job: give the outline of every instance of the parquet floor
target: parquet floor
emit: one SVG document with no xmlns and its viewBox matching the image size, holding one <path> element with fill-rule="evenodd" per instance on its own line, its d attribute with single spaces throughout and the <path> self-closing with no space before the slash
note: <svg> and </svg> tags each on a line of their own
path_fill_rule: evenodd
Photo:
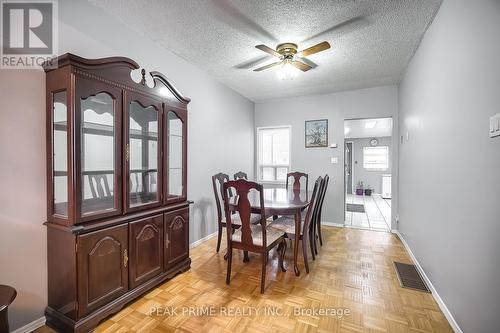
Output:
<svg viewBox="0 0 500 333">
<path fill-rule="evenodd" d="M 259 294 L 260 258 L 251 254 L 250 263 L 242 263 L 242 254 L 236 254 L 233 259 L 233 272 L 231 284 L 225 285 L 226 263 L 223 258 L 224 252 L 215 254 L 215 237 L 192 250 L 191 257 L 193 261 L 191 270 L 156 288 L 101 324 L 95 331 L 104 333 L 145 332 L 316 332 L 453 332 L 431 294 L 400 288 L 393 266 L 392 261 L 411 262 L 400 240 L 394 235 L 389 233 L 343 228 L 324 227 L 324 244 L 316 261 L 310 261 L 310 274 L 305 274 L 302 263 L 298 263 L 302 273 L 299 278 L 294 275 L 291 263 L 293 255 L 289 245 L 286 260 L 289 270 L 283 274 L 278 268 L 278 256 L 273 250 L 267 268 L 266 291 L 264 295 Z M 54 332 L 46 326 L 36 332 Z M 329 316 L 319 311 L 329 311 Z"/>
</svg>

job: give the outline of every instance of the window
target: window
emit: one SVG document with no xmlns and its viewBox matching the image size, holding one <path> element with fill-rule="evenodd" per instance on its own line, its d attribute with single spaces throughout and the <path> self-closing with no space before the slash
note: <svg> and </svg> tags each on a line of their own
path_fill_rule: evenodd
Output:
<svg viewBox="0 0 500 333">
<path fill-rule="evenodd" d="M 279 127 L 275 127 L 257 128 L 258 152 L 257 169 L 258 179 L 259 181 L 282 182 L 286 182 L 286 176 L 290 169 L 290 140 L 291 126 L 281 126 Z"/>
<path fill-rule="evenodd" d="M 389 167 L 389 146 L 379 146 L 377 147 L 363 147 L 363 167 L 368 170 L 387 170 Z"/>
</svg>

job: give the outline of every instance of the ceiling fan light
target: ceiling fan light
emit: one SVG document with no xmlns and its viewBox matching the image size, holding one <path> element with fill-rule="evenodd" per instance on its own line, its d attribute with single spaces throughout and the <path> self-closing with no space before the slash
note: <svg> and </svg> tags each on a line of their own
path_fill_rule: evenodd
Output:
<svg viewBox="0 0 500 333">
<path fill-rule="evenodd" d="M 281 65 L 281 66 L 278 71 L 278 77 L 282 80 L 292 80 L 297 76 L 298 72 L 298 71 L 290 62 L 286 61 Z"/>
</svg>

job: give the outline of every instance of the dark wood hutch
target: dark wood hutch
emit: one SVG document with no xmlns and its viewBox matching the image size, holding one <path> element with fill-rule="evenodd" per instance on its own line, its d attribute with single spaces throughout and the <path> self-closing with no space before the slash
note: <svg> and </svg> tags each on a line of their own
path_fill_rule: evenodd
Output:
<svg viewBox="0 0 500 333">
<path fill-rule="evenodd" d="M 187 182 L 187 106 L 190 100 L 179 93 L 161 73 L 151 72 L 153 87 L 148 86 L 144 69 L 141 82 L 137 83 L 132 80 L 130 71 L 139 69 L 138 64 L 130 59 L 119 57 L 89 60 L 70 54 L 59 56 L 56 68 L 46 68 L 47 136 L 47 188 L 48 306 L 46 310 L 47 324 L 60 332 L 89 332 L 107 316 L 121 309 L 125 304 L 178 273 L 190 269 L 189 246 L 189 203 L 186 196 Z"/>
</svg>

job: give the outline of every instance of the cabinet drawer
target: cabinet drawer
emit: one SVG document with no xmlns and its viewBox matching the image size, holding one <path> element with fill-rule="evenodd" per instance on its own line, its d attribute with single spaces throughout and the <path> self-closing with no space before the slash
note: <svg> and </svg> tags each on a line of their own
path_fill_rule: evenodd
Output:
<svg viewBox="0 0 500 333">
<path fill-rule="evenodd" d="M 163 268 L 164 260 L 163 240 L 164 236 L 163 227 L 163 215 L 158 215 L 150 218 L 135 221 L 130 223 L 130 237 L 129 241 L 130 255 L 130 263 L 129 276 L 130 288 L 134 288 L 162 272 Z"/>
<path fill-rule="evenodd" d="M 189 256 L 189 208 L 182 209 L 167 213 L 164 214 L 165 250 L 165 270 Z"/>
<path fill-rule="evenodd" d="M 79 318 L 120 296 L 128 290 L 128 225 L 125 224 L 78 236 L 78 253 L 77 258 L 78 280 Z"/>
</svg>

